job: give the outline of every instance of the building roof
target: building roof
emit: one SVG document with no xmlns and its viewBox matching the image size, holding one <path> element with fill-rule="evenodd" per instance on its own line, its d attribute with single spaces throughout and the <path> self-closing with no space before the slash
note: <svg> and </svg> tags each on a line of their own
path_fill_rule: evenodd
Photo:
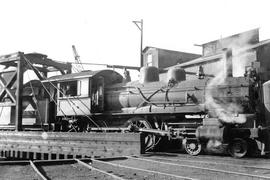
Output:
<svg viewBox="0 0 270 180">
<path fill-rule="evenodd" d="M 202 46 L 213 43 L 219 41 L 227 41 L 225 40 L 232 41 L 234 39 L 236 39 L 242 36 L 243 38 L 241 39 L 242 41 L 246 39 L 250 39 L 253 38 L 254 43 L 258 43 L 259 41 L 259 28 L 257 28 L 243 32 L 239 33 L 224 37 L 224 38 L 213 40 L 209 42 L 203 43 L 199 46 Z M 255 37 L 252 37 L 253 36 Z"/>
<path fill-rule="evenodd" d="M 168 51 L 177 53 L 182 54 L 180 53 L 184 54 L 183 53 L 189 54 L 198 55 L 198 57 L 202 55 L 199 54 L 187 52 L 184 52 L 180 51 L 172 50 L 160 48 L 155 47 L 151 46 L 147 46 L 143 49 L 143 53 L 145 53 L 145 52 L 149 50 L 147 49 L 154 48 L 160 50 Z"/>
<path fill-rule="evenodd" d="M 186 68 L 186 67 L 199 65 L 211 62 L 211 61 L 215 61 L 223 58 L 224 54 L 225 53 L 218 53 L 208 56 L 203 56 L 188 62 L 183 63 L 173 66 L 166 68 L 166 70 L 167 70 L 174 67 L 181 67 Z M 266 39 L 268 40 L 259 41 L 261 42 L 244 47 L 239 50 L 238 49 L 238 54 L 240 54 L 247 51 L 258 48 L 265 45 L 269 45 L 270 43 L 270 39 Z"/>
</svg>

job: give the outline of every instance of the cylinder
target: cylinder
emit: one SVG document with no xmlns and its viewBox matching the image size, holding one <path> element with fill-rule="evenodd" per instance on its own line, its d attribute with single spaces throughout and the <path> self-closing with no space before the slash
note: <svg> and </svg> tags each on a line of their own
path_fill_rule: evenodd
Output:
<svg viewBox="0 0 270 180">
<path fill-rule="evenodd" d="M 221 140 L 221 141 L 223 140 L 224 132 L 224 127 L 220 128 L 219 126 L 201 126 L 197 128 L 196 133 L 196 137 L 201 140 L 207 140 L 212 139 Z"/>
</svg>

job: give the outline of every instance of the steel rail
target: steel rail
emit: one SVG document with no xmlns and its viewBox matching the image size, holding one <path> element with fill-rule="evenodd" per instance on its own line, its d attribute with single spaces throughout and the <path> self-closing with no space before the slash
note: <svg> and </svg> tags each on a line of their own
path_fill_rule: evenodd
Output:
<svg viewBox="0 0 270 180">
<path fill-rule="evenodd" d="M 152 153 L 147 153 L 142 156 L 146 156 L 146 157 L 150 155 L 164 155 L 174 157 L 188 158 L 193 159 L 193 158 L 197 159 L 201 159 L 203 160 L 207 159 L 210 160 L 208 159 L 215 160 L 219 160 L 223 161 L 224 160 L 230 160 L 227 158 L 231 158 L 231 160 L 234 160 L 238 162 L 243 160 L 238 158 L 238 159 L 233 158 L 229 156 L 224 157 L 220 156 L 212 156 L 214 155 L 208 156 L 201 155 L 199 156 L 192 156 L 188 154 L 182 153 L 177 152 L 177 153 L 161 152 L 150 152 Z"/>
<path fill-rule="evenodd" d="M 182 179 L 191 180 L 198 180 L 194 178 L 187 177 L 176 175 L 166 173 L 150 170 L 142 169 L 129 166 L 127 166 L 119 164 L 112 163 L 99 160 L 95 159 L 91 159 L 92 162 L 96 162 L 105 164 L 117 167 L 119 168 L 119 167 L 128 169 L 132 169 L 137 171 L 141 171 L 151 173 L 158 174 L 171 177 Z"/>
<path fill-rule="evenodd" d="M 0 166 L 3 165 L 29 165 L 29 161 L 23 160 L 19 161 L 0 161 Z"/>
<path fill-rule="evenodd" d="M 100 169 L 94 167 L 78 159 L 74 159 L 76 162 L 77 160 L 77 163 L 91 170 L 94 170 L 104 174 L 113 178 L 113 179 L 120 180 L 125 180 L 125 179 L 115 175 L 111 173 L 109 173 Z"/>
<path fill-rule="evenodd" d="M 240 162 L 247 163 L 247 160 L 254 160 L 254 158 L 249 158 L 239 159 L 233 158 L 230 156 L 223 156 L 225 157 L 219 156 L 212 156 L 214 155 L 208 156 L 193 156 L 186 154 L 175 153 L 159 152 L 153 152 L 149 153 L 144 154 L 146 155 L 141 155 L 146 157 L 150 155 L 167 155 L 172 157 L 185 158 L 195 159 L 208 160 L 213 160 L 222 161 L 226 160 L 227 161 Z M 260 159 L 256 158 L 261 164 L 262 160 L 269 165 L 270 165 L 270 162 L 266 159 Z M 231 159 L 228 159 L 229 158 Z"/>
<path fill-rule="evenodd" d="M 31 166 L 36 173 L 37 173 L 40 178 L 44 180 L 48 180 L 49 179 L 45 177 L 38 169 L 32 160 L 27 161 L 23 160 L 21 161 L 6 161 L 0 162 L 0 166 L 3 165 L 31 165 Z"/>
<path fill-rule="evenodd" d="M 73 165 L 76 161 L 73 159 L 52 159 L 50 160 L 35 160 L 34 163 L 38 164 L 36 163 L 43 164 L 49 164 L 52 163 L 50 164 L 65 163 L 73 163 Z"/>
<path fill-rule="evenodd" d="M 238 167 L 249 168 L 257 169 L 270 170 L 270 167 L 262 167 L 247 165 L 236 164 L 228 163 L 222 163 L 216 162 L 195 160 L 187 160 L 183 158 L 177 158 L 180 160 L 172 159 L 165 158 L 155 157 L 147 157 L 147 159 L 153 159 L 164 160 L 178 162 L 190 162 L 195 163 L 193 162 L 198 163 L 210 164 L 219 165 L 225 165 Z"/>
<path fill-rule="evenodd" d="M 107 172 L 93 167 L 90 165 L 82 161 L 83 160 L 92 160 L 88 158 L 80 160 L 80 159 L 75 158 L 73 159 L 69 159 L 51 160 L 39 160 L 32 162 L 31 160 L 30 163 L 31 165 L 37 174 L 44 180 L 48 180 L 38 169 L 35 165 L 35 163 L 43 164 L 44 165 L 62 163 L 68 163 L 72 164 L 77 163 L 91 170 L 94 170 L 101 173 L 111 177 L 116 180 L 126 180 L 122 178 L 113 174 Z"/>
<path fill-rule="evenodd" d="M 137 157 L 126 156 L 127 158 L 132 159 L 143 161 L 148 161 L 148 162 L 164 164 L 169 165 L 182 167 L 186 167 L 196 169 L 201 169 L 203 170 L 216 172 L 228 174 L 232 174 L 240 176 L 246 176 L 254 178 L 269 179 L 270 179 L 270 176 L 266 176 L 256 175 L 244 173 L 232 171 L 230 171 L 215 169 L 202 167 L 189 165 L 185 165 L 172 163 L 166 162 L 157 161 L 153 160 L 145 159 Z"/>
<path fill-rule="evenodd" d="M 48 178 L 47 178 L 39 171 L 37 167 L 34 163 L 34 162 L 30 160 L 31 161 L 29 161 L 31 166 L 34 170 L 39 176 L 41 178 L 44 180 L 48 180 Z"/>
</svg>

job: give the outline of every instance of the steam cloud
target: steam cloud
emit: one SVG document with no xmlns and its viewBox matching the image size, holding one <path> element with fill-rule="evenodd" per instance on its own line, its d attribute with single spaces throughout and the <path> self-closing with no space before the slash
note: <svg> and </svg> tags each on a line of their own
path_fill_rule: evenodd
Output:
<svg viewBox="0 0 270 180">
<path fill-rule="evenodd" d="M 228 102 L 213 98 L 214 93 L 219 85 L 226 85 L 227 71 L 224 69 L 225 65 L 223 67 L 218 67 L 217 72 L 218 72 L 215 76 L 208 84 L 206 88 L 206 94 L 205 98 L 206 100 L 205 105 L 210 111 L 210 115 L 213 117 L 218 117 L 222 122 L 229 123 L 239 123 L 241 124 L 246 122 L 246 116 L 240 116 L 236 117 L 237 114 L 243 110 L 240 105 L 233 102 Z M 255 34 L 249 33 L 251 34 L 241 35 L 235 39 L 225 43 L 221 41 L 221 46 L 227 48 L 232 49 L 232 58 L 233 76 L 236 77 L 243 76 L 246 66 L 250 66 L 251 61 L 255 60 L 251 58 L 254 56 L 254 52 L 246 51 L 243 52 L 244 47 L 250 46 L 249 45 L 251 38 L 253 38 Z M 225 57 L 221 61 L 226 65 Z"/>
<path fill-rule="evenodd" d="M 225 71 L 223 71 L 213 78 L 207 86 L 206 95 L 206 100 L 205 105 L 206 105 L 208 109 L 212 110 L 210 112 L 212 116 L 217 117 L 222 121 L 228 123 L 245 123 L 246 119 L 244 117 L 238 118 L 235 117 L 235 115 L 242 111 L 242 107 L 234 103 L 230 103 L 214 99 L 213 95 L 213 91 L 215 90 L 218 85 L 225 85 L 226 74 Z"/>
</svg>

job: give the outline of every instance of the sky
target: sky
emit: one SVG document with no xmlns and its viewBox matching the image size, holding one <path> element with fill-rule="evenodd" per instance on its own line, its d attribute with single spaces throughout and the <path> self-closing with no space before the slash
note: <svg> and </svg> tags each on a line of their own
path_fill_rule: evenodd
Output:
<svg viewBox="0 0 270 180">
<path fill-rule="evenodd" d="M 83 63 L 98 63 L 133 66 L 139 66 L 140 60 L 140 32 L 132 21 L 144 19 L 144 34 L 143 47 L 148 46 L 152 46 L 161 48 L 194 53 L 201 53 L 201 48 L 193 44 L 200 44 L 245 31 L 256 28 L 260 28 L 260 39 L 262 40 L 270 38 L 270 32 L 269 9 L 270 2 L 266 0 L 149 0 L 35 0 L 0 0 L 0 21 L 1 25 L 0 34 L 0 55 L 21 51 L 27 53 L 36 52 L 48 55 L 49 58 L 61 61 L 74 61 L 74 58 L 71 46 L 75 45 Z"/>
</svg>

